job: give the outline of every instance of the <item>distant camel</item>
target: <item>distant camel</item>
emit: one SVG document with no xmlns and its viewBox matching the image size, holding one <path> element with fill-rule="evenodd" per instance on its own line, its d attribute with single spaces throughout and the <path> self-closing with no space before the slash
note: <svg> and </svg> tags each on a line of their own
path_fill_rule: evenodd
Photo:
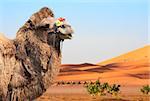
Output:
<svg viewBox="0 0 150 101">
<path fill-rule="evenodd" d="M 49 8 L 45 7 L 39 11 L 31 16 L 29 20 L 21 27 L 17 33 L 16 38 L 17 39 L 11 40 L 7 39 L 1 35 L 0 38 L 0 101 L 30 101 L 38 97 L 44 93 L 49 86 L 53 83 L 54 79 L 59 72 L 59 67 L 61 63 L 61 42 L 65 39 L 70 39 L 72 36 L 73 31 L 72 30 L 71 26 L 67 24 L 63 24 L 63 27 L 60 26 L 59 29 L 64 30 L 63 33 L 56 28 L 56 26 L 54 30 L 54 23 L 53 21 L 49 23 L 41 23 L 43 19 L 47 19 L 49 17 L 55 19 L 53 13 Z"/>
</svg>

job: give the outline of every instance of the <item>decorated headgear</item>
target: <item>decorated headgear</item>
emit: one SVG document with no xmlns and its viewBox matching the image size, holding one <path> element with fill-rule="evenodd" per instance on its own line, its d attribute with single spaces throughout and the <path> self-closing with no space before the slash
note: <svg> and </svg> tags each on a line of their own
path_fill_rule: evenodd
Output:
<svg viewBox="0 0 150 101">
<path fill-rule="evenodd" d="M 61 18 L 58 18 L 59 21 L 65 21 L 65 18 L 59 17 Z"/>
<path fill-rule="evenodd" d="M 61 17 L 57 19 L 55 23 L 57 27 L 58 26 L 60 26 L 64 23 L 62 22 L 65 21 L 65 20 L 66 19 Z"/>
</svg>

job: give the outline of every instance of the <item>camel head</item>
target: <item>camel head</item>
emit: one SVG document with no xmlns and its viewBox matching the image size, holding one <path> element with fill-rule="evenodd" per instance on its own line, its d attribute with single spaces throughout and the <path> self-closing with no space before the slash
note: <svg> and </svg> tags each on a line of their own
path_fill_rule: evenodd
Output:
<svg viewBox="0 0 150 101">
<path fill-rule="evenodd" d="M 65 39 L 71 39 L 72 37 L 73 30 L 72 29 L 70 25 L 66 23 L 62 24 L 59 28 L 56 29 L 58 33 L 56 34 L 58 34 L 60 39 L 64 40 Z"/>
<path fill-rule="evenodd" d="M 72 37 L 73 29 L 71 27 L 71 25 L 70 25 L 65 21 L 61 23 L 63 24 L 57 27 L 54 23 L 54 29 L 56 26 L 56 34 L 58 31 L 58 34 L 60 38 L 60 39 L 64 40 L 65 39 L 71 39 Z M 58 21 L 60 21 L 58 20 L 57 19 L 55 23 Z M 60 22 L 58 22 L 58 23 L 59 23 Z"/>
<path fill-rule="evenodd" d="M 30 18 L 29 22 L 33 24 L 30 25 L 34 25 L 36 28 L 37 29 L 43 28 L 44 30 L 44 27 L 47 34 L 48 32 L 48 36 L 54 34 L 56 35 L 54 36 L 58 36 L 56 37 L 60 39 L 59 40 L 71 39 L 72 38 L 73 30 L 71 26 L 66 20 L 66 19 L 59 18 L 55 18 L 53 13 L 49 8 L 45 7 L 43 8 L 38 12 L 32 15 Z"/>
<path fill-rule="evenodd" d="M 64 41 L 66 39 L 70 39 L 72 38 L 73 30 L 70 24 L 69 25 L 65 18 L 65 20 L 61 21 L 60 18 L 55 18 L 54 14 L 52 10 L 46 7 L 44 7 L 37 12 L 33 14 L 30 18 L 24 25 L 17 33 L 17 39 L 25 41 L 26 39 L 24 38 L 29 38 L 29 39 L 33 37 L 34 36 L 36 36 L 37 39 L 44 43 L 46 43 L 54 48 L 60 52 L 60 42 Z M 27 34 L 29 33 L 34 33 L 32 34 Z M 25 39 L 22 39 L 23 38 Z"/>
<path fill-rule="evenodd" d="M 45 26 L 47 29 L 47 33 L 52 34 L 56 34 L 59 39 L 62 40 L 67 39 L 71 39 L 72 37 L 73 30 L 70 24 L 68 24 L 68 22 L 63 18 L 57 18 L 57 19 L 53 17 L 49 16 L 48 17 L 43 19 L 40 24 L 41 26 Z"/>
</svg>

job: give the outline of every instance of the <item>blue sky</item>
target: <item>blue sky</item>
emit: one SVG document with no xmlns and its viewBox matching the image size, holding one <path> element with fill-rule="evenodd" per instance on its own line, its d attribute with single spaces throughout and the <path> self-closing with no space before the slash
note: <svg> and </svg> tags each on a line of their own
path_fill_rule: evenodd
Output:
<svg viewBox="0 0 150 101">
<path fill-rule="evenodd" d="M 22 1 L 16 0 L 7 0 L 3 1 L 0 1 L 0 32 L 4 33 L 7 37 L 11 38 L 15 38 L 15 35 L 17 31 L 33 13 L 37 11 L 42 7 L 46 6 L 52 9 L 57 17 L 65 17 L 70 23 L 74 29 L 75 33 L 74 32 L 74 37 L 72 40 L 68 40 L 64 42 L 62 51 L 63 55 L 62 62 L 65 63 L 80 63 L 87 62 L 96 63 L 119 55 L 135 49 L 141 47 L 145 46 L 148 42 L 148 4 L 146 0 L 31 0 L 26 0 Z"/>
</svg>

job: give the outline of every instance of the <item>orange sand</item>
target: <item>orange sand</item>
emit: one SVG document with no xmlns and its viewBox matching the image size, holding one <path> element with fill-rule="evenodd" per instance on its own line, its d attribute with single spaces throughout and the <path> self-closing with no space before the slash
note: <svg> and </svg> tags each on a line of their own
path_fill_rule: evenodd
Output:
<svg viewBox="0 0 150 101">
<path fill-rule="evenodd" d="M 150 50 L 150 45 L 133 51 L 105 61 L 97 64 L 91 64 L 87 63 L 81 64 L 66 64 L 61 66 L 61 71 L 59 75 L 56 80 L 57 81 L 90 81 L 94 80 L 94 81 L 99 78 L 101 82 L 107 82 L 113 84 L 113 83 L 120 84 L 121 86 L 121 92 L 119 95 L 122 100 L 115 100 L 111 97 L 110 96 L 100 97 L 91 97 L 91 96 L 87 94 L 87 92 L 83 86 L 84 85 L 62 86 L 56 86 L 50 87 L 44 95 L 40 97 L 37 101 L 150 101 L 150 96 L 142 95 L 140 91 L 140 89 L 143 85 L 150 84 L 150 79 L 149 81 L 150 75 Z"/>
<path fill-rule="evenodd" d="M 88 63 L 75 65 L 67 65 L 67 64 L 62 66 L 62 73 L 61 71 L 60 76 L 57 77 L 57 81 L 80 81 L 95 80 L 99 78 L 103 82 L 115 83 L 123 85 L 137 85 L 141 86 L 146 84 L 150 84 L 149 80 L 150 74 L 149 76 L 150 68 L 150 61 L 149 63 L 150 56 L 149 52 L 150 46 L 146 46 L 142 48 L 141 48 L 117 57 L 112 59 L 101 62 L 95 65 L 89 64 Z"/>
</svg>

